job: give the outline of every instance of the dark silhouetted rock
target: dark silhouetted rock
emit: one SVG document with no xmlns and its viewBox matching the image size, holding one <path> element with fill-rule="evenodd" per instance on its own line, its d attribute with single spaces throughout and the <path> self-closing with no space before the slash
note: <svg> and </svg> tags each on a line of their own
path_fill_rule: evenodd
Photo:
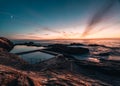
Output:
<svg viewBox="0 0 120 86">
<path fill-rule="evenodd" d="M 67 44 L 51 44 L 53 45 L 48 45 L 48 47 L 54 47 L 56 48 L 61 47 L 65 47 L 69 45 Z"/>
<path fill-rule="evenodd" d="M 31 46 L 34 45 L 34 42 L 30 42 L 26 43 L 27 46 Z"/>
<path fill-rule="evenodd" d="M 100 56 L 109 56 L 111 54 L 108 52 L 104 53 L 97 54 Z"/>
<path fill-rule="evenodd" d="M 28 68 L 29 64 L 18 56 L 14 54 L 4 51 L 0 48 L 0 64 L 9 66 L 19 69 L 24 69 Z"/>
<path fill-rule="evenodd" d="M 71 47 L 67 45 L 63 44 L 53 44 L 55 45 L 49 45 L 50 48 L 46 50 L 48 50 L 61 53 L 64 54 L 88 54 L 89 53 L 89 49 L 81 47 Z"/>
<path fill-rule="evenodd" d="M 13 49 L 14 45 L 11 41 L 3 37 L 0 37 L 0 48 L 4 48 L 2 49 L 9 51 Z"/>
<path fill-rule="evenodd" d="M 29 42 L 25 42 L 23 43 L 17 43 L 14 45 L 20 45 L 33 46 L 40 47 L 42 45 L 39 43 Z"/>
<path fill-rule="evenodd" d="M 85 46 L 85 44 L 79 43 L 73 43 L 69 44 L 71 45 L 74 46 L 72 45 L 79 46 Z"/>
<path fill-rule="evenodd" d="M 94 44 L 88 44 L 88 46 L 95 47 L 101 47 L 108 48 L 112 48 L 104 45 Z"/>
<path fill-rule="evenodd" d="M 90 44 L 87 46 L 99 46 L 101 45 L 95 44 Z"/>
</svg>

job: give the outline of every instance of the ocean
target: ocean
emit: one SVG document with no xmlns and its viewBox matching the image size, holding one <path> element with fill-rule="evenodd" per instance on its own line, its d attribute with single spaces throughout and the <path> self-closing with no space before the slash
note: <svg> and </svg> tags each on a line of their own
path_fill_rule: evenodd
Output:
<svg viewBox="0 0 120 86">
<path fill-rule="evenodd" d="M 96 39 L 88 39 L 84 40 L 36 40 L 38 41 L 32 40 L 13 40 L 14 43 L 20 43 L 29 42 L 31 41 L 35 43 L 40 43 L 40 44 L 45 46 L 47 45 L 54 44 L 58 43 L 56 44 L 63 44 L 78 43 L 84 44 L 86 46 L 74 46 L 77 47 L 84 47 L 89 49 L 90 50 L 90 54 L 88 55 L 89 54 L 85 55 L 72 55 L 76 58 L 81 60 L 85 60 L 88 59 L 86 60 L 98 61 L 98 59 L 99 59 L 103 58 L 101 59 L 114 60 L 120 60 L 120 40 L 118 39 L 108 39 L 110 40 L 106 39 L 108 40 L 98 39 L 100 40 Z M 43 60 L 48 59 L 54 57 L 54 56 L 44 53 L 41 52 L 37 53 L 39 52 L 34 52 L 36 53 L 32 53 L 19 56 L 26 60 L 28 61 L 28 59 L 30 63 L 31 61 L 32 63 L 31 59 L 35 61 L 33 61 L 34 64 L 36 60 L 38 61 L 42 59 Z M 40 49 L 44 48 L 42 47 L 37 47 L 25 46 L 21 45 L 23 46 L 18 45 L 20 46 L 15 46 L 15 48 L 10 52 L 15 53 L 26 51 Z M 109 53 L 109 55 L 107 56 L 101 55 L 99 54 L 103 54 L 104 53 Z"/>
</svg>

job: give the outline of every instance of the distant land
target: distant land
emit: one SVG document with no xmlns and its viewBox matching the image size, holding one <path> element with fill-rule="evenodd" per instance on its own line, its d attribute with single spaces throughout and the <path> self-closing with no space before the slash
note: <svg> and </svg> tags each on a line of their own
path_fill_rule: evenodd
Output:
<svg viewBox="0 0 120 86">
<path fill-rule="evenodd" d="M 37 41 L 41 40 L 39 41 L 44 40 L 120 40 L 120 38 L 81 38 L 79 39 L 37 39 L 39 40 L 34 39 L 10 39 L 13 40 L 25 40 L 29 41 L 30 40 L 30 41 L 34 40 L 35 41 L 36 40 Z"/>
</svg>

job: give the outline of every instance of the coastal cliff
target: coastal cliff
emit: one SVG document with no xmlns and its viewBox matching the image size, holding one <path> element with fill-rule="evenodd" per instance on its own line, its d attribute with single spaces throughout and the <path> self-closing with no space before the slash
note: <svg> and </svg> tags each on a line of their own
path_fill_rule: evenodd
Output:
<svg viewBox="0 0 120 86">
<path fill-rule="evenodd" d="M 57 86 L 55 85 L 60 86 L 120 86 L 120 74 L 119 76 L 120 68 L 120 62 L 111 61 L 103 60 L 99 61 L 101 62 L 94 62 L 88 61 L 78 60 L 74 58 L 68 57 L 70 56 L 59 55 L 47 60 L 40 62 L 36 64 L 30 64 L 25 61 L 22 59 L 17 55 L 8 52 L 14 47 L 12 46 L 14 46 L 12 42 L 5 38 L 0 38 L 0 86 Z"/>
<path fill-rule="evenodd" d="M 5 49 L 3 50 L 9 51 L 13 49 L 14 45 L 11 41 L 3 37 L 0 37 L 0 48 Z"/>
</svg>

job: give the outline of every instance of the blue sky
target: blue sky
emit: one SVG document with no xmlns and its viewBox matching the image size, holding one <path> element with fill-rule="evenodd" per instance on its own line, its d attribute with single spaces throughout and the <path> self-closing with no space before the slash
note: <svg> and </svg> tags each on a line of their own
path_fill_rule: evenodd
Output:
<svg viewBox="0 0 120 86">
<path fill-rule="evenodd" d="M 105 3 L 109 1 L 110 0 L 0 0 L 0 36 L 3 36 L 12 39 L 42 39 L 57 38 L 55 39 L 64 38 L 81 38 L 81 35 L 84 31 L 90 20 L 94 15 Z M 113 22 L 114 21 L 116 22 L 120 20 L 120 6 L 118 2 L 117 2 L 110 12 L 105 15 L 106 18 L 110 18 L 112 19 L 108 19 L 109 23 Z M 112 29 L 116 28 L 117 32 L 116 30 L 112 35 L 117 34 L 118 34 L 118 35 L 114 37 L 119 37 L 119 34 L 118 32 L 120 31 L 118 28 L 120 27 L 118 23 L 117 26 Z M 100 26 L 101 25 L 105 26 L 105 24 L 103 25 L 104 21 L 97 26 Z M 108 35 L 110 35 L 111 34 L 109 34 L 105 36 L 108 37 L 113 37 Z M 89 36 L 94 38 L 94 34 L 93 36 Z M 107 31 L 112 31 L 111 29 Z M 108 22 L 106 25 L 109 25 Z M 100 35 L 100 34 L 101 33 L 97 34 Z M 101 37 L 103 36 L 98 36 Z"/>
</svg>

